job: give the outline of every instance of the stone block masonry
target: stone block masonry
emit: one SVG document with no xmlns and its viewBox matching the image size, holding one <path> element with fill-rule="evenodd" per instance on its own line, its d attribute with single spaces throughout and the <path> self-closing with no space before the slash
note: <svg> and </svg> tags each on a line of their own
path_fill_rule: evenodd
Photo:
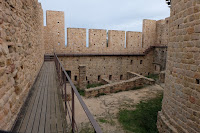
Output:
<svg viewBox="0 0 200 133">
<path fill-rule="evenodd" d="M 156 32 L 157 36 L 155 44 L 158 46 L 167 46 L 167 45 L 169 41 L 169 18 L 164 19 L 166 20 L 160 20 L 156 22 Z"/>
<path fill-rule="evenodd" d="M 136 77 L 131 78 L 127 80 L 122 81 L 114 83 L 108 84 L 98 87 L 87 89 L 85 91 L 85 95 L 87 98 L 92 97 L 94 97 L 102 94 L 106 94 L 115 93 L 121 91 L 125 91 L 133 89 L 137 87 L 143 87 L 145 85 L 151 85 L 155 84 L 155 81 L 152 79 L 147 78 L 139 75 L 138 74 L 134 74 L 130 72 L 128 73 L 131 74 L 135 76 Z"/>
<path fill-rule="evenodd" d="M 149 20 L 145 19 L 143 20 L 143 24 L 142 39 L 142 48 L 146 49 L 150 47 L 151 46 L 155 45 L 156 41 L 156 20 Z"/>
<path fill-rule="evenodd" d="M 79 53 L 83 53 L 83 51 L 86 51 L 86 29 L 82 28 L 68 28 L 67 31 L 67 43 L 68 41 L 67 45 L 68 43 L 67 49 L 68 47 L 70 51 L 68 52 L 77 54 Z"/>
<path fill-rule="evenodd" d="M 141 54 L 147 49 L 151 46 L 167 46 L 168 40 L 168 35 L 169 21 L 168 19 L 156 21 L 157 20 L 149 20 L 145 19 L 143 22 L 143 32 L 123 31 L 112 30 L 98 29 L 89 29 L 88 33 L 86 32 L 87 30 L 83 28 L 67 28 L 67 46 L 65 46 L 65 42 L 64 19 L 64 12 L 54 11 L 47 11 L 47 16 L 46 20 L 48 25 L 44 28 L 45 46 L 45 50 L 47 54 L 52 54 L 54 48 L 54 52 L 61 53 L 66 54 L 64 53 L 77 54 L 114 54 L 112 53 L 119 54 Z M 86 47 L 87 38 L 90 46 Z"/>
<path fill-rule="evenodd" d="M 89 43 L 90 53 L 103 53 L 107 48 L 108 43 L 107 40 L 107 30 L 93 29 L 89 29 Z"/>
<path fill-rule="evenodd" d="M 124 53 L 125 49 L 125 31 L 119 31 L 113 30 L 109 30 L 108 33 L 108 48 L 110 49 L 109 53 L 114 53 L 118 54 L 120 53 Z"/>
<path fill-rule="evenodd" d="M 166 77 L 165 82 L 164 97 L 162 106 L 162 110 L 163 111 L 159 112 L 157 126 L 160 133 L 166 132 L 175 133 L 200 133 L 200 33 L 199 29 L 200 25 L 200 0 L 171 0 L 171 14 L 169 20 L 169 39 L 167 60 Z"/>
<path fill-rule="evenodd" d="M 135 32 L 127 31 L 126 34 L 126 48 L 128 49 L 128 53 L 141 53 L 142 51 L 142 32 Z"/>
<path fill-rule="evenodd" d="M 86 89 L 86 66 L 82 65 L 79 65 L 79 88 L 82 89 Z"/>
<path fill-rule="evenodd" d="M 26 1 L 22 0 L 14 1 L 16 0 L 1 0 L 0 3 L 0 130 L 9 130 L 12 126 L 21 107 L 30 89 L 43 62 L 44 51 L 43 38 L 43 11 L 40 3 L 37 2 L 37 0 L 31 0 Z"/>
<path fill-rule="evenodd" d="M 94 83 L 99 83 L 101 78 L 109 79 L 110 80 L 114 82 L 126 79 L 127 75 L 127 71 L 130 71 L 138 73 L 145 76 L 145 75 L 152 74 L 154 70 L 153 65 L 153 51 L 150 52 L 150 53 L 145 56 L 94 56 L 71 56 L 59 57 L 60 60 L 67 71 L 71 71 L 71 79 L 77 86 L 80 79 L 79 78 L 79 65 L 83 65 L 86 66 L 86 75 L 85 80 L 86 78 L 87 83 L 93 84 Z M 101 76 L 100 77 L 100 78 L 97 77 Z"/>
<path fill-rule="evenodd" d="M 139 32 L 124 31 L 89 29 L 89 47 L 86 47 L 87 33 L 85 28 L 67 28 L 67 46 L 65 46 L 65 31 L 64 12 L 58 11 L 46 11 L 47 26 L 43 26 L 43 11 L 40 3 L 36 0 L 0 0 L 0 129 L 9 130 L 14 122 L 19 111 L 39 71 L 44 59 L 44 54 L 51 54 L 55 52 L 59 54 L 65 54 L 74 55 L 74 56 L 59 57 L 67 70 L 71 71 L 72 81 L 77 85 L 85 86 L 88 83 L 97 83 L 101 82 L 101 79 L 108 79 L 112 82 L 120 81 L 126 79 L 126 71 L 133 71 L 143 75 L 147 75 L 154 72 L 153 64 L 154 58 L 154 52 L 149 50 L 149 46 L 163 46 L 167 44 L 167 39 L 163 36 L 167 34 L 166 22 L 162 21 L 144 20 L 143 33 Z M 195 32 L 196 34 L 192 35 L 193 40 L 198 38 L 198 24 L 193 28 L 188 29 L 189 33 Z M 83 71 L 78 69 L 80 65 L 84 65 L 86 67 Z M 156 62 L 162 65 L 163 59 L 155 59 L 161 62 Z M 192 56 L 191 54 L 183 56 L 188 59 Z M 91 56 L 84 56 L 85 54 L 94 54 Z M 75 56 L 76 53 L 83 56 Z M 194 56 L 196 59 L 196 53 Z M 186 63 L 189 60 L 185 60 Z M 80 80 L 85 82 L 79 82 Z"/>
<path fill-rule="evenodd" d="M 64 16 L 64 12 L 60 11 L 46 11 L 46 24 L 47 24 L 44 28 L 44 33 L 45 49 L 45 53 L 49 54 L 54 52 L 58 52 L 64 48 L 65 48 L 65 25 Z"/>
</svg>

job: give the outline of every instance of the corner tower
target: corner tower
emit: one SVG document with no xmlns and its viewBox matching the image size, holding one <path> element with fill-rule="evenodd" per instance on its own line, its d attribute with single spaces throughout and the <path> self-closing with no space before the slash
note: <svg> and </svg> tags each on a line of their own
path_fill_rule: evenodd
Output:
<svg viewBox="0 0 200 133">
<path fill-rule="evenodd" d="M 159 112 L 157 125 L 159 132 L 170 132 L 177 133 L 175 132 L 184 133 L 200 133 L 200 0 L 171 0 L 171 9 L 169 39 L 168 51 L 167 64 L 166 77 L 164 95 L 163 103 L 161 112 Z"/>
</svg>

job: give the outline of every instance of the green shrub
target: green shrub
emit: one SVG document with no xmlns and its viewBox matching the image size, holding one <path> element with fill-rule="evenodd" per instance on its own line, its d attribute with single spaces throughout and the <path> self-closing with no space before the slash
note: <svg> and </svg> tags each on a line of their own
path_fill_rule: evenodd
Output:
<svg viewBox="0 0 200 133">
<path fill-rule="evenodd" d="M 81 96 L 85 96 L 85 91 L 80 89 L 79 87 L 76 87 L 78 91 Z"/>
<path fill-rule="evenodd" d="M 89 84 L 87 85 L 87 89 L 92 88 L 99 87 L 97 86 L 102 86 L 104 84 L 100 83 L 96 83 L 98 84 Z"/>
<path fill-rule="evenodd" d="M 136 109 L 130 110 L 121 110 L 118 115 L 118 119 L 119 121 L 122 125 L 125 130 L 131 131 L 137 133 L 158 133 L 157 126 L 156 127 L 157 118 L 157 114 L 161 109 L 163 95 L 159 95 L 159 96 L 153 99 L 147 100 L 148 101 L 143 101 L 136 105 Z"/>
<path fill-rule="evenodd" d="M 154 81 L 158 80 L 159 76 L 158 74 L 151 74 L 145 77 L 150 78 L 156 80 Z"/>
<path fill-rule="evenodd" d="M 107 123 L 109 122 L 105 119 L 101 118 L 99 118 L 99 122 L 103 123 Z"/>
</svg>

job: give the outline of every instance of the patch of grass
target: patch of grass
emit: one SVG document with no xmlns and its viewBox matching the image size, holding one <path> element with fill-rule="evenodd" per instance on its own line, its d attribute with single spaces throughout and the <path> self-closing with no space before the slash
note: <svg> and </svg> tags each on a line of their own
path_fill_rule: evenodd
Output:
<svg viewBox="0 0 200 133">
<path fill-rule="evenodd" d="M 156 80 L 154 81 L 158 80 L 159 76 L 158 74 L 151 74 L 144 77 L 150 78 Z"/>
<path fill-rule="evenodd" d="M 122 125 L 124 129 L 132 132 L 141 133 L 158 133 L 157 127 L 156 126 L 157 118 L 157 114 L 161 109 L 163 95 L 160 95 L 156 97 L 156 98 L 145 101 L 141 101 L 140 103 L 136 105 L 136 109 L 134 110 L 121 110 L 118 115 L 118 119 L 119 121 Z"/>
<path fill-rule="evenodd" d="M 103 123 L 107 123 L 111 125 L 112 126 L 114 126 L 116 124 L 115 121 L 111 120 L 113 119 L 108 120 L 104 118 L 99 118 L 99 120 L 98 118 L 99 122 Z"/>
<path fill-rule="evenodd" d="M 110 122 L 109 120 L 110 125 L 115 126 L 116 125 L 115 121 L 111 120 Z"/>
<path fill-rule="evenodd" d="M 127 91 L 134 90 L 138 90 L 143 88 L 147 86 L 148 85 L 143 85 L 145 86 L 134 87 L 130 89 L 124 90 Z M 123 91 L 121 90 L 117 90 L 119 91 L 115 91 L 114 93 L 118 93 Z"/>
<path fill-rule="evenodd" d="M 81 96 L 85 96 L 85 91 L 80 89 L 79 87 L 76 87 L 78 91 Z"/>
<path fill-rule="evenodd" d="M 87 124 L 88 125 L 83 125 L 81 129 L 80 128 L 79 133 L 95 133 L 93 127 L 92 129 L 91 125 Z"/>
<path fill-rule="evenodd" d="M 99 118 L 99 122 L 103 123 L 107 123 L 109 122 L 105 119 L 101 118 Z"/>
<path fill-rule="evenodd" d="M 95 84 L 89 84 L 87 85 L 87 89 L 92 88 L 93 88 L 104 85 L 105 84 L 99 83 Z"/>
</svg>

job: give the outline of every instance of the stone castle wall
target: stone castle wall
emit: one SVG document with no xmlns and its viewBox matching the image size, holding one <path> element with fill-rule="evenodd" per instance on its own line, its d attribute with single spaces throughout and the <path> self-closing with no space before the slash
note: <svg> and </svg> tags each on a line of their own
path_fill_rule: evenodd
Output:
<svg viewBox="0 0 200 133">
<path fill-rule="evenodd" d="M 161 112 L 159 112 L 157 125 L 158 125 L 159 132 L 188 133 L 200 133 L 200 0 L 172 0 L 171 7 L 171 14 L 169 26 L 170 27 L 169 36 L 167 63 L 166 75 L 164 95 L 163 103 Z"/>
<path fill-rule="evenodd" d="M 127 32 L 126 33 L 126 47 L 128 51 L 128 53 L 141 53 L 142 51 L 142 32 L 133 32 L 129 31 Z"/>
<path fill-rule="evenodd" d="M 44 28 L 44 33 L 45 49 L 45 53 L 52 53 L 58 51 L 59 51 L 63 48 L 65 48 L 65 31 L 64 24 L 65 26 L 64 16 L 64 12 L 60 11 L 46 11 L 46 26 Z"/>
<path fill-rule="evenodd" d="M 156 20 L 149 20 L 145 19 L 143 20 L 143 24 L 142 39 L 142 48 L 146 49 L 150 47 L 150 46 L 154 46 L 156 43 Z"/>
<path fill-rule="evenodd" d="M 156 21 L 157 20 L 143 20 L 143 32 L 123 31 L 112 30 L 94 29 L 89 29 L 88 36 L 87 39 L 87 30 L 83 28 L 67 28 L 67 46 L 65 46 L 64 17 L 64 12 L 51 11 L 47 11 L 47 25 L 45 28 L 45 37 L 47 41 L 45 43 L 46 53 L 52 54 L 54 48 L 56 53 L 71 54 L 114 54 L 112 53 L 119 54 L 140 54 L 142 53 L 151 46 L 166 46 L 168 42 L 168 19 Z M 86 44 L 88 38 L 89 45 L 87 48 Z M 60 22 L 60 24 L 57 24 L 58 19 Z M 61 34 L 58 37 L 58 31 Z"/>
<path fill-rule="evenodd" d="M 67 35 L 68 47 L 70 51 L 67 52 L 66 50 L 66 53 L 82 53 L 82 51 L 86 51 L 86 29 L 82 28 L 68 28 L 67 31 Z M 56 52 L 58 51 L 55 52 L 60 53 L 60 51 Z"/>
<path fill-rule="evenodd" d="M 66 69 L 67 71 L 71 71 L 71 78 L 74 84 L 77 85 L 79 80 L 79 65 L 83 65 L 86 66 L 86 75 L 87 83 L 91 83 L 91 84 L 95 83 L 99 83 L 101 80 L 101 78 L 105 78 L 110 80 L 114 82 L 126 79 L 127 75 L 127 71 L 130 71 L 138 73 L 145 76 L 154 72 L 152 63 L 153 61 L 153 51 L 150 52 L 150 53 L 145 56 L 82 56 L 78 57 L 74 56 L 63 57 L 59 57 L 63 65 Z M 111 76 L 111 79 L 108 78 Z M 97 77 L 101 76 L 100 77 L 100 78 Z"/>
<path fill-rule="evenodd" d="M 21 0 L 16 1 L 12 0 L 1 0 L 0 3 L 0 129 L 5 130 L 9 130 L 12 126 L 21 107 L 38 73 L 43 62 L 44 51 L 43 40 L 43 11 L 40 3 L 36 0 L 27 1 Z"/>
<path fill-rule="evenodd" d="M 106 30 L 94 29 L 89 29 L 89 45 L 91 53 L 103 53 L 107 47 L 107 42 L 108 44 L 107 39 L 107 32 Z"/>
<path fill-rule="evenodd" d="M 125 31 L 90 29 L 88 35 L 90 36 L 87 38 L 87 30 L 82 28 L 67 28 L 67 46 L 65 46 L 65 31 L 64 12 L 56 11 L 46 11 L 47 26 L 43 26 L 43 11 L 40 3 L 36 0 L 27 1 L 21 0 L 16 1 L 14 0 L 1 0 L 0 3 L 0 81 L 0 129 L 9 130 L 14 122 L 19 111 L 40 69 L 43 62 L 44 54 L 51 54 L 54 52 L 61 54 L 118 54 L 117 56 L 88 56 L 60 57 L 66 69 L 71 71 L 72 80 L 77 84 L 79 80 L 79 66 L 86 66 L 86 79 L 87 83 L 93 83 L 100 82 L 101 78 L 111 79 L 113 82 L 125 79 L 127 71 L 131 71 L 146 75 L 153 73 L 154 69 L 153 60 L 154 62 L 154 53 L 152 50 L 145 55 L 142 53 L 145 51 L 151 46 L 161 46 L 166 45 L 167 40 L 164 36 L 168 32 L 165 28 L 166 23 L 152 20 L 144 20 L 144 24 L 143 33 L 139 32 Z M 85 47 L 88 38 L 89 47 Z M 121 56 L 119 54 L 131 54 L 131 56 L 127 55 Z M 162 32 L 158 30 L 162 28 Z M 161 41 L 157 41 L 158 37 Z"/>
<path fill-rule="evenodd" d="M 85 92 L 85 97 L 89 98 L 90 97 L 96 97 L 103 94 L 106 95 L 104 94 L 116 93 L 121 91 L 125 91 L 132 90 L 137 87 L 142 87 L 146 85 L 154 85 L 155 83 L 156 82 L 152 79 L 147 78 L 142 76 L 138 77 L 134 77 L 134 78 L 122 81 L 108 84 L 101 86 L 93 88 L 86 89 Z"/>
<path fill-rule="evenodd" d="M 167 70 L 166 69 L 166 65 L 167 51 L 167 47 L 158 47 L 160 48 L 155 48 L 154 50 L 153 59 L 154 69 L 154 73 L 159 73 L 159 72 Z"/>
<path fill-rule="evenodd" d="M 154 43 L 158 46 L 167 46 L 167 45 L 169 41 L 169 18 L 164 19 L 166 20 L 160 20 L 156 22 L 156 32 L 157 36 L 156 43 Z"/>
</svg>

